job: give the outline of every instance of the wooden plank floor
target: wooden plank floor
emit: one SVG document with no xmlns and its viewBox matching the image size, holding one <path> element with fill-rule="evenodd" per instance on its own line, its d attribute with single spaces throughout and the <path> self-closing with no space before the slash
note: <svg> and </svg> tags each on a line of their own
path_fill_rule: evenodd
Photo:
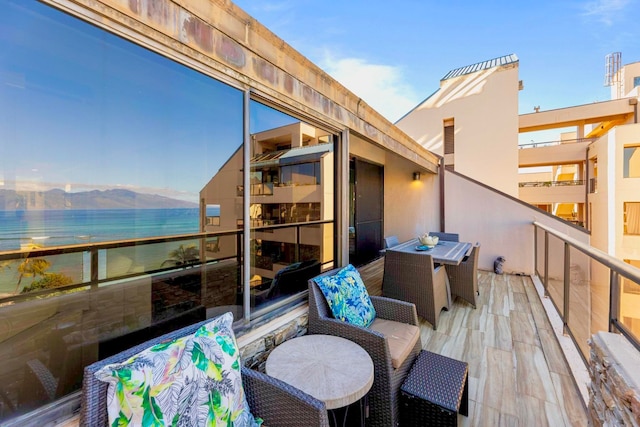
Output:
<svg viewBox="0 0 640 427">
<path fill-rule="evenodd" d="M 464 301 L 456 300 L 451 310 L 442 312 L 439 319 L 438 331 L 434 331 L 431 324 L 421 319 L 421 340 L 424 349 L 469 363 L 469 417 L 459 416 L 459 426 L 587 426 L 587 414 L 581 397 L 572 379 L 571 374 L 531 279 L 526 276 L 496 275 L 492 272 L 480 271 L 479 276 L 479 286 L 480 294 L 476 310 Z M 383 258 L 359 269 L 371 295 L 381 295 L 383 264 Z"/>
</svg>

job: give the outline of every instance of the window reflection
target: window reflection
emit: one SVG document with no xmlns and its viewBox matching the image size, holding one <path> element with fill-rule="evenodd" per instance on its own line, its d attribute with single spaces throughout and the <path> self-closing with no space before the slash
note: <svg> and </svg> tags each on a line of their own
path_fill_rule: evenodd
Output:
<svg viewBox="0 0 640 427">
<path fill-rule="evenodd" d="M 234 165 L 243 149 L 243 92 L 34 0 L 0 0 L 0 112 L 0 251 L 16 257 L 0 260 L 0 360 L 0 423 L 80 389 L 83 366 L 158 335 L 232 309 L 239 319 L 242 297 L 240 229 L 243 222 L 242 196 L 234 186 L 216 185 L 217 176 L 231 164 L 236 166 L 228 182 L 241 183 L 242 164 Z M 30 256 L 40 250 L 64 245 L 71 254 Z M 229 235 L 198 238 L 200 231 L 227 231 Z M 46 384 L 41 382 L 43 372 L 53 380 Z M 85 245 L 75 252 L 68 248 L 72 244 Z"/>
<path fill-rule="evenodd" d="M 254 308 L 294 295 L 307 289 L 307 281 L 333 262 L 333 225 L 334 135 L 256 102 L 252 101 L 250 109 L 251 118 L 250 175 L 251 190 L 250 197 L 251 247 L 251 303 Z M 327 221 L 308 225 L 304 223 Z"/>
</svg>

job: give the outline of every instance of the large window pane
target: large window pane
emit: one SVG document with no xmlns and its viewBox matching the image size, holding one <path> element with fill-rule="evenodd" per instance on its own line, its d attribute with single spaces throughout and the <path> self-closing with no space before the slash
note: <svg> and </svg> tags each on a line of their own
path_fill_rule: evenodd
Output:
<svg viewBox="0 0 640 427">
<path fill-rule="evenodd" d="M 250 108 L 251 157 L 251 188 L 250 200 L 251 240 L 251 304 L 253 308 L 261 308 L 271 303 L 294 296 L 307 289 L 307 280 L 333 264 L 334 174 L 334 135 L 252 100 Z"/>
<path fill-rule="evenodd" d="M 82 367 L 121 348 L 229 309 L 241 316 L 242 295 L 240 237 L 243 220 L 241 181 L 243 142 L 243 92 L 40 3 L 28 0 L 0 0 L 0 215 L 0 423 L 80 388 Z M 57 386 L 44 390 L 37 374 L 39 366 L 50 373 Z M 46 252 L 56 246 L 58 253 Z"/>
</svg>

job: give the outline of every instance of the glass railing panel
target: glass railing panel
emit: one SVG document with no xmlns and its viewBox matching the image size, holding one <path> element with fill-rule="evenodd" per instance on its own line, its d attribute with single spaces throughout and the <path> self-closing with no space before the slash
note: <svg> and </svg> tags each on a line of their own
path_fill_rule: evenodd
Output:
<svg viewBox="0 0 640 427">
<path fill-rule="evenodd" d="M 307 280 L 319 274 L 324 269 L 333 266 L 333 251 L 334 243 L 333 222 L 329 223 L 308 225 L 300 224 L 283 227 L 279 227 L 275 230 L 256 230 L 253 234 L 255 238 L 256 245 L 252 254 L 251 303 L 252 309 L 261 309 L 268 305 L 299 295 L 308 289 Z M 279 244 L 271 244 L 269 240 L 272 235 L 278 236 Z M 272 231 L 274 234 L 265 233 L 265 231 Z"/>
<path fill-rule="evenodd" d="M 172 242 L 151 243 L 142 245 L 119 247 L 106 250 L 106 257 L 104 267 L 100 269 L 99 278 L 113 279 L 121 276 L 139 273 L 152 272 L 172 267 L 186 266 L 199 263 L 200 255 L 199 239 L 192 239 Z M 100 256 L 101 262 L 104 257 Z"/>
<path fill-rule="evenodd" d="M 585 254 L 571 246 L 570 251 L 569 280 L 569 308 L 567 316 L 568 325 L 584 357 L 588 359 L 589 355 L 588 339 L 591 337 L 591 299 L 590 258 Z"/>
<path fill-rule="evenodd" d="M 547 284 L 547 292 L 562 317 L 564 315 L 564 242 L 558 238 L 550 234 L 549 235 L 548 273 Z"/>
<path fill-rule="evenodd" d="M 610 268 L 591 258 L 590 264 L 591 270 L 590 293 L 591 305 L 590 322 L 591 334 L 601 331 L 607 331 L 609 327 L 610 293 Z"/>
<path fill-rule="evenodd" d="M 0 302 L 4 299 L 22 298 L 30 294 L 45 292 L 51 289 L 72 287 L 90 280 L 89 268 L 89 257 L 88 253 L 79 252 L 50 255 L 35 255 L 31 252 L 16 252 L 16 256 L 6 260 L 0 261 Z"/>
<path fill-rule="evenodd" d="M 635 338 L 638 341 L 640 341 L 640 283 L 621 277 L 620 296 L 620 312 L 618 318 L 619 320 Z"/>
</svg>

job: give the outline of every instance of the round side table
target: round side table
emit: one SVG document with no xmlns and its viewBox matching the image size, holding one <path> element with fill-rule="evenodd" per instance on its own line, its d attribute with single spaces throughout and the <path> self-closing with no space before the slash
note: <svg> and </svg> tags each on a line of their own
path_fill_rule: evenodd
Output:
<svg viewBox="0 0 640 427">
<path fill-rule="evenodd" d="M 291 385 L 324 402 L 328 410 L 345 407 L 363 399 L 373 384 L 374 372 L 373 363 L 368 353 L 361 347 L 355 343 L 343 338 L 326 335 L 306 335 L 286 341 L 275 348 L 270 354 L 266 362 L 266 373 Z M 361 416 L 361 422 L 364 426 L 364 416 Z M 332 413 L 335 423 L 335 412 Z M 345 410 L 345 422 L 347 413 Z"/>
</svg>

